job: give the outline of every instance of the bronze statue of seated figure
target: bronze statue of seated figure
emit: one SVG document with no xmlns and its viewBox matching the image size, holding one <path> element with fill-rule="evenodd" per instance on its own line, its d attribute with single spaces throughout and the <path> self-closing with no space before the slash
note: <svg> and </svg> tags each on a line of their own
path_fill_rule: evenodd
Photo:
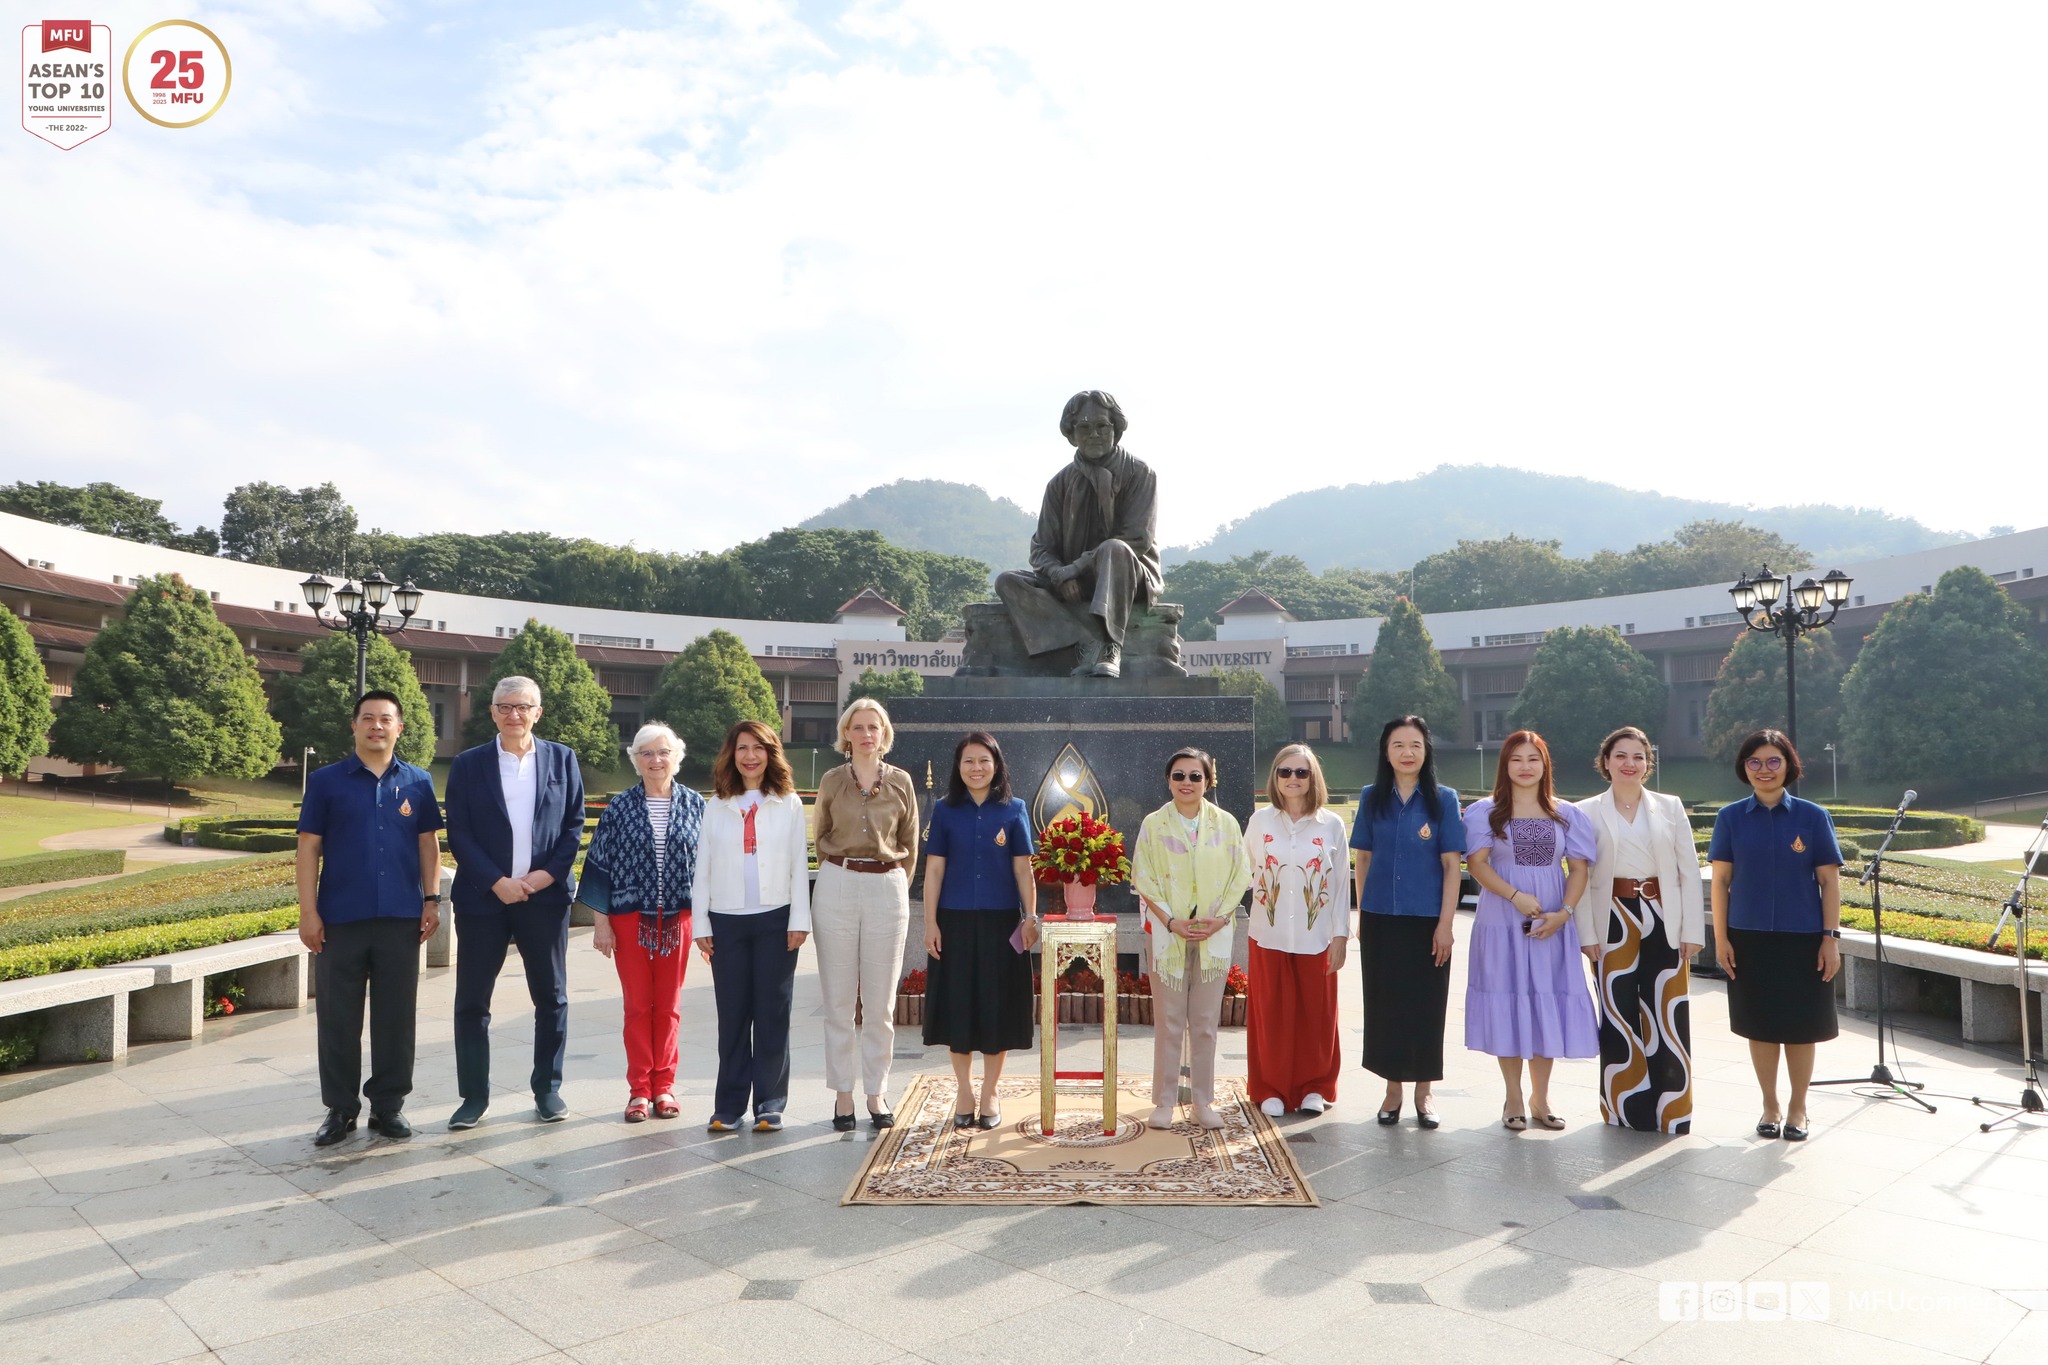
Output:
<svg viewBox="0 0 2048 1365">
<path fill-rule="evenodd" d="M 1003 571 L 994 582 L 1001 603 L 967 607 L 964 675 L 1072 673 L 1076 677 L 1119 678 L 1130 661 L 1132 676 L 1184 676 L 1178 660 L 1180 607 L 1157 601 L 1164 584 L 1156 539 L 1156 475 L 1121 444 L 1128 420 L 1112 395 L 1093 389 L 1074 395 L 1063 408 L 1059 430 L 1075 448 L 1073 459 L 1049 480 L 1030 547 L 1030 569 Z"/>
</svg>

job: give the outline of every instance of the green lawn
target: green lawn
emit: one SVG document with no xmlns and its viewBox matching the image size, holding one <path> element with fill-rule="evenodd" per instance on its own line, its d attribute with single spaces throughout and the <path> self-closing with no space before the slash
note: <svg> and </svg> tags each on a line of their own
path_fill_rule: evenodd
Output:
<svg viewBox="0 0 2048 1365">
<path fill-rule="evenodd" d="M 104 805 L 97 807 L 75 802 L 0 794 L 0 858 L 20 856 L 40 851 L 40 840 L 49 836 L 83 830 L 147 823 L 151 817 L 130 812 L 124 806 Z"/>
</svg>

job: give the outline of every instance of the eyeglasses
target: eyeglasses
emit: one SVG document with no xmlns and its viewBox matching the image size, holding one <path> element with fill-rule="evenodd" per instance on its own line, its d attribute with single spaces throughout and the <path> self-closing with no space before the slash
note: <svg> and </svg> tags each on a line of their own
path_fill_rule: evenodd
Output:
<svg viewBox="0 0 2048 1365">
<path fill-rule="evenodd" d="M 1770 758 L 1751 757 L 1746 762 L 1747 768 L 1752 771 L 1776 771 L 1784 766 L 1784 760 L 1780 757 L 1768 757 Z"/>
<path fill-rule="evenodd" d="M 637 751 L 636 756 L 644 761 L 665 761 L 673 756 L 673 751 L 665 748 L 654 750 L 643 750 Z"/>
<path fill-rule="evenodd" d="M 1176 783 L 1201 783 L 1206 781 L 1206 774 L 1200 771 L 1188 772 L 1175 771 L 1170 774 L 1170 780 Z"/>
<path fill-rule="evenodd" d="M 1310 769 L 1306 767 L 1283 767 L 1275 768 L 1275 776 L 1281 779 L 1308 779 L 1311 775 Z"/>
<path fill-rule="evenodd" d="M 516 716 L 528 714 L 539 709 L 539 703 L 493 703 L 493 709 L 501 714 L 509 716 Z"/>
</svg>

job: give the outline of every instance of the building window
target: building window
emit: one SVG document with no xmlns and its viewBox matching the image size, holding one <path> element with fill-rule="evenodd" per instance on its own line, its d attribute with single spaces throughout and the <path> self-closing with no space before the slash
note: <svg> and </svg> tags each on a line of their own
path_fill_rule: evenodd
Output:
<svg viewBox="0 0 2048 1365">
<path fill-rule="evenodd" d="M 2018 576 L 2017 571 L 2009 571 L 1992 575 L 1994 582 L 2002 584 L 2014 581 Z"/>
<path fill-rule="evenodd" d="M 1685 628 L 1695 628 L 1696 617 L 1689 616 L 1685 618 Z"/>
<path fill-rule="evenodd" d="M 1704 627 L 1743 623 L 1746 619 L 1744 613 L 1737 611 L 1704 614 L 1697 618 L 1699 626 Z"/>
<path fill-rule="evenodd" d="M 576 635 L 578 644 L 612 647 L 641 648 L 641 637 L 629 637 L 585 633 Z"/>
<path fill-rule="evenodd" d="M 219 591 L 209 591 L 209 597 L 212 602 L 218 603 L 221 600 Z"/>
<path fill-rule="evenodd" d="M 432 721 L 437 735 L 445 735 L 446 731 L 445 722 L 444 703 L 436 701 L 431 704 Z"/>
<path fill-rule="evenodd" d="M 1528 644 L 1541 644 L 1547 632 L 1543 631 L 1532 632 L 1519 632 L 1485 636 L 1483 642 L 1485 647 L 1492 647 Z M 1475 646 L 1481 642 L 1475 638 Z"/>
<path fill-rule="evenodd" d="M 1627 623 L 1624 627 L 1624 634 L 1634 634 L 1636 630 L 1635 623 Z"/>
<path fill-rule="evenodd" d="M 1855 596 L 1853 604 L 1857 607 L 1861 607 L 1865 605 L 1865 596 L 1860 594 Z"/>
</svg>

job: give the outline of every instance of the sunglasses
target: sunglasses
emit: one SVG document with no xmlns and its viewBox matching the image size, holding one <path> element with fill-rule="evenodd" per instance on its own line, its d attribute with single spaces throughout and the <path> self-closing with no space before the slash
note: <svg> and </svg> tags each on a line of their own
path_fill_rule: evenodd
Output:
<svg viewBox="0 0 2048 1365">
<path fill-rule="evenodd" d="M 1176 783 L 1201 783 L 1206 781 L 1206 775 L 1199 770 L 1191 772 L 1174 771 L 1170 775 L 1170 780 Z"/>
<path fill-rule="evenodd" d="M 1275 769 L 1275 776 L 1281 779 L 1308 779 L 1311 775 L 1310 769 L 1306 767 L 1289 767 L 1283 766 Z"/>
</svg>

